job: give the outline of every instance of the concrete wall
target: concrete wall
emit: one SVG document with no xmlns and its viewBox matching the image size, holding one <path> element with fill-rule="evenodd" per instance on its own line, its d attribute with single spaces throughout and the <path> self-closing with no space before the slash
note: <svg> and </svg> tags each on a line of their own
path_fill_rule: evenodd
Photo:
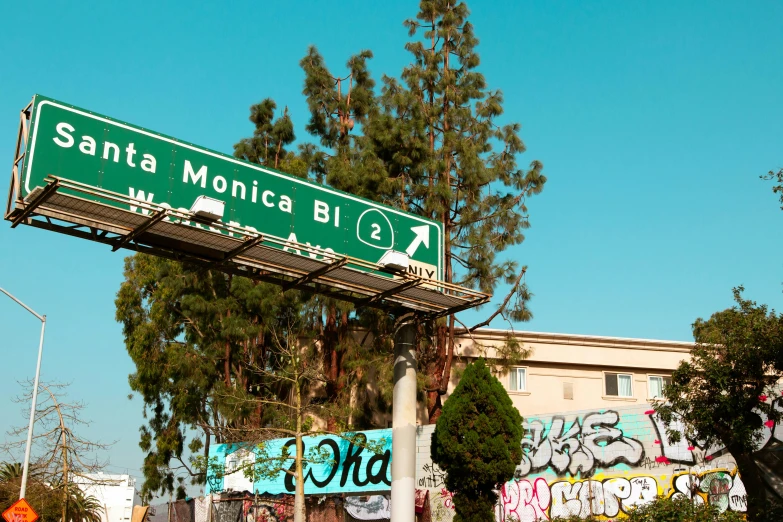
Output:
<svg viewBox="0 0 783 522">
<path fill-rule="evenodd" d="M 689 497 L 696 502 L 708 502 L 722 510 L 744 511 L 746 500 L 744 485 L 737 474 L 734 459 L 720 447 L 705 448 L 686 440 L 670 445 L 650 405 L 649 376 L 669 376 L 682 360 L 688 358 L 692 343 L 528 332 L 511 333 L 503 330 L 481 330 L 460 336 L 454 371 L 448 392 L 453 392 L 460 368 L 480 355 L 486 357 L 490 363 L 502 353 L 500 348 L 510 334 L 532 353 L 520 366 L 527 368 L 527 389 L 523 392 L 508 391 L 512 400 L 525 419 L 524 457 L 517 469 L 517 478 L 503 486 L 496 514 L 498 522 L 515 519 L 522 522 L 574 515 L 585 517 L 591 514 L 621 519 L 627 511 L 660 495 Z M 427 424 L 425 405 L 420 404 L 417 443 L 416 487 L 427 491 L 431 518 L 439 522 L 450 522 L 453 517 L 452 497 L 445 488 L 443 473 L 429 458 L 430 438 L 435 426 Z M 609 396 L 605 387 L 605 372 L 630 374 L 634 383 L 631 397 Z M 773 425 L 764 427 L 763 448 L 783 441 L 783 424 Z M 508 374 L 500 370 L 497 376 L 508 390 Z M 571 383 L 572 398 L 566 398 L 563 387 Z M 388 488 L 379 487 L 371 492 L 387 495 Z M 234 489 L 242 490 L 241 479 L 237 478 Z M 374 516 L 362 515 L 362 520 L 372 520 Z"/>
</svg>

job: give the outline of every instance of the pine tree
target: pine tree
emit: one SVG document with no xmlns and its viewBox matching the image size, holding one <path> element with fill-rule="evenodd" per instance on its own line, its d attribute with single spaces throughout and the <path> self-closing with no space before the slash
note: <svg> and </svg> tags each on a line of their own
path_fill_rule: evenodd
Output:
<svg viewBox="0 0 783 522">
<path fill-rule="evenodd" d="M 303 93 L 310 109 L 310 117 L 306 130 L 319 140 L 321 149 L 314 145 L 302 145 L 300 155 L 309 162 L 311 177 L 318 182 L 325 182 L 334 188 L 372 199 L 380 192 L 378 184 L 384 181 L 382 166 L 369 146 L 367 138 L 360 131 L 376 108 L 375 83 L 368 72 L 367 61 L 373 57 L 371 51 L 363 51 L 349 59 L 346 64 L 346 76 L 337 76 L 330 71 L 317 48 L 311 46 L 300 62 L 305 78 Z M 357 312 L 352 305 L 325 298 L 318 298 L 324 312 L 316 317 L 316 325 L 322 344 L 328 400 L 334 404 L 351 400 L 346 396 L 353 386 L 369 377 L 370 361 L 374 358 L 389 359 L 389 333 L 377 326 L 388 323 L 388 318 L 378 312 L 366 311 Z M 353 339 L 354 330 L 363 325 L 373 332 L 374 343 L 368 347 Z M 382 383 L 389 381 L 383 375 L 390 366 L 374 365 Z M 328 419 L 329 430 L 335 429 L 335 419 Z M 365 407 L 365 419 L 370 420 L 371 416 Z M 385 346 L 386 350 L 373 350 Z"/>
<path fill-rule="evenodd" d="M 302 303 L 298 292 L 281 295 L 279 287 L 165 259 L 138 254 L 126 259 L 125 278 L 115 302 L 117 320 L 122 323 L 127 350 L 136 366 L 136 372 L 129 377 L 130 388 L 142 396 L 147 422 L 141 429 L 140 446 L 145 453 L 143 494 L 184 492 L 182 477 L 177 477 L 174 468 L 186 469 L 195 483 L 204 482 L 204 472 L 189 465 L 188 453 L 208 455 L 211 443 L 243 441 L 261 424 L 265 413 L 259 403 L 242 402 L 242 407 L 229 407 L 229 398 L 234 388 L 247 397 L 262 384 L 245 366 L 266 359 L 272 333 L 281 314 L 301 309 Z M 254 126 L 253 135 L 238 142 L 234 147 L 235 157 L 277 168 L 283 168 L 296 175 L 307 176 L 307 165 L 288 147 L 295 139 L 292 122 L 286 107 L 281 116 L 275 119 L 276 103 L 269 98 L 251 106 L 249 119 Z"/>
<path fill-rule="evenodd" d="M 455 522 L 494 522 L 494 507 L 498 499 L 497 490 L 514 475 L 515 468 L 522 458 L 521 440 L 523 434 L 522 419 L 502 385 L 490 372 L 482 357 L 467 367 L 459 383 L 445 404 L 431 439 L 431 453 L 433 462 L 446 472 L 445 484 L 448 490 L 454 494 Z"/>
<path fill-rule="evenodd" d="M 497 255 L 524 240 L 523 232 L 529 225 L 525 198 L 540 193 L 546 180 L 541 162 L 533 161 L 528 170 L 517 168 L 517 156 L 525 150 L 517 123 L 501 125 L 503 93 L 489 90 L 482 74 L 478 72 L 479 58 L 474 49 L 478 43 L 469 22 L 466 4 L 440 0 L 422 1 L 416 19 L 405 22 L 411 36 L 423 30 L 423 41 L 411 41 L 405 46 L 413 54 L 413 63 L 402 71 L 401 81 L 384 76 L 382 94 L 376 100 L 372 96 L 374 84 L 367 71 L 368 50 L 348 60 L 349 75 L 338 77 L 329 72 L 317 50 L 312 47 L 300 63 L 306 72 L 305 90 L 312 116 L 308 128 L 326 148 L 315 163 L 316 177 L 325 179 L 331 186 L 440 221 L 445 231 L 444 280 L 492 293 L 503 283 L 511 287 L 497 309 L 469 331 L 486 325 L 499 315 L 511 322 L 528 320 L 533 316 L 527 306 L 530 294 L 524 281 L 525 269 L 512 260 L 500 261 Z M 442 407 L 441 397 L 448 387 L 454 355 L 456 318 L 452 315 L 434 325 L 425 325 L 423 329 L 434 341 L 434 347 L 420 345 L 419 362 L 425 375 L 429 421 L 435 423 Z M 527 352 L 509 336 L 504 351 L 509 363 L 524 357 Z"/>
<path fill-rule="evenodd" d="M 413 56 L 413 63 L 402 71 L 402 82 L 386 76 L 379 105 L 367 121 L 365 131 L 376 158 L 383 169 L 383 182 L 371 181 L 379 198 L 442 223 L 445 237 L 444 280 L 492 293 L 502 284 L 510 285 L 510 289 L 499 307 L 484 321 L 471 327 L 470 331 L 487 324 L 500 314 L 509 321 L 525 321 L 533 317 L 526 305 L 530 296 L 523 278 L 526 270 L 513 260 L 500 260 L 497 255 L 525 240 L 523 232 L 529 225 L 526 198 L 541 192 L 546 180 L 541 162 L 533 161 L 527 170 L 518 168 L 516 156 L 525 151 L 518 123 L 498 124 L 503 112 L 503 96 L 500 91 L 488 89 L 483 75 L 477 71 L 480 61 L 475 49 L 477 44 L 466 3 L 447 0 L 423 0 L 416 18 L 405 22 L 411 36 L 423 31 L 423 40 L 409 42 L 406 46 Z M 454 354 L 456 318 L 452 315 L 435 326 L 435 350 L 420 350 L 420 363 L 427 378 L 427 402 L 430 422 L 435 422 L 442 408 L 441 397 L 448 388 Z M 507 353 L 512 359 L 524 356 L 522 348 L 509 339 Z"/>
<path fill-rule="evenodd" d="M 288 113 L 288 107 L 284 108 L 283 113 L 278 119 L 274 120 L 276 105 L 274 100 L 267 98 L 259 103 L 251 106 L 249 119 L 255 128 L 252 137 L 242 139 L 234 145 L 234 156 L 249 162 L 259 164 L 302 177 L 307 177 L 307 164 L 294 151 L 289 151 L 286 147 L 295 141 L 294 124 Z"/>
</svg>

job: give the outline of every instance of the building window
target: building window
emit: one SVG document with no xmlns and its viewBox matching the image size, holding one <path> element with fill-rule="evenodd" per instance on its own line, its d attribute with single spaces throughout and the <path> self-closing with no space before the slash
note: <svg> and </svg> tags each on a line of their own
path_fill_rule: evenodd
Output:
<svg viewBox="0 0 783 522">
<path fill-rule="evenodd" d="M 632 382 L 632 374 L 609 373 L 605 373 L 605 391 L 607 396 L 628 397 L 633 397 Z"/>
<path fill-rule="evenodd" d="M 509 391 L 526 391 L 526 368 L 511 368 L 509 375 Z"/>
<path fill-rule="evenodd" d="M 665 376 L 652 376 L 652 375 L 648 377 L 649 387 L 649 399 L 663 399 L 663 391 L 664 387 L 671 384 L 671 377 Z"/>
</svg>

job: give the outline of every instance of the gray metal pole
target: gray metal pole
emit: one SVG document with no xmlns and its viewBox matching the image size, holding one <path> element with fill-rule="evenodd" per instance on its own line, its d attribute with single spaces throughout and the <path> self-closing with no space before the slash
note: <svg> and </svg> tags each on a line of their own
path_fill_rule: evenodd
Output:
<svg viewBox="0 0 783 522">
<path fill-rule="evenodd" d="M 46 315 L 41 316 L 4 289 L 0 288 L 1 291 L 32 314 L 42 322 L 37 362 L 32 395 L 32 399 L 30 419 L 28 429 L 23 468 L 22 481 L 20 491 L 20 499 L 25 498 L 29 469 L 29 465 L 33 431 L 37 401 L 37 395 L 39 384 L 41 364 L 46 322 Z"/>
<path fill-rule="evenodd" d="M 413 323 L 406 323 L 396 331 L 394 343 L 394 352 L 395 358 L 394 371 L 392 444 L 391 522 L 415 522 L 415 474 L 416 452 L 416 368 L 417 368 L 415 347 L 416 329 Z"/>
<path fill-rule="evenodd" d="M 22 483 L 20 491 L 20 499 L 25 497 L 28 477 L 29 473 L 29 467 L 33 432 L 37 403 L 37 394 L 39 386 L 41 364 L 46 322 L 45 314 L 42 318 L 42 323 L 37 362 L 33 388 L 31 410 L 27 436 L 23 468 Z"/>
</svg>

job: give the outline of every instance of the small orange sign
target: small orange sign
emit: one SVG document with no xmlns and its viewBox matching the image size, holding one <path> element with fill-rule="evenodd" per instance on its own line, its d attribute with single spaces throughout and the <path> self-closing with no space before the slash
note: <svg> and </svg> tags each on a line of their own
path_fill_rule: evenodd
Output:
<svg viewBox="0 0 783 522">
<path fill-rule="evenodd" d="M 35 522 L 40 517 L 28 503 L 26 499 L 22 498 L 10 506 L 2 515 L 6 522 Z"/>
</svg>

